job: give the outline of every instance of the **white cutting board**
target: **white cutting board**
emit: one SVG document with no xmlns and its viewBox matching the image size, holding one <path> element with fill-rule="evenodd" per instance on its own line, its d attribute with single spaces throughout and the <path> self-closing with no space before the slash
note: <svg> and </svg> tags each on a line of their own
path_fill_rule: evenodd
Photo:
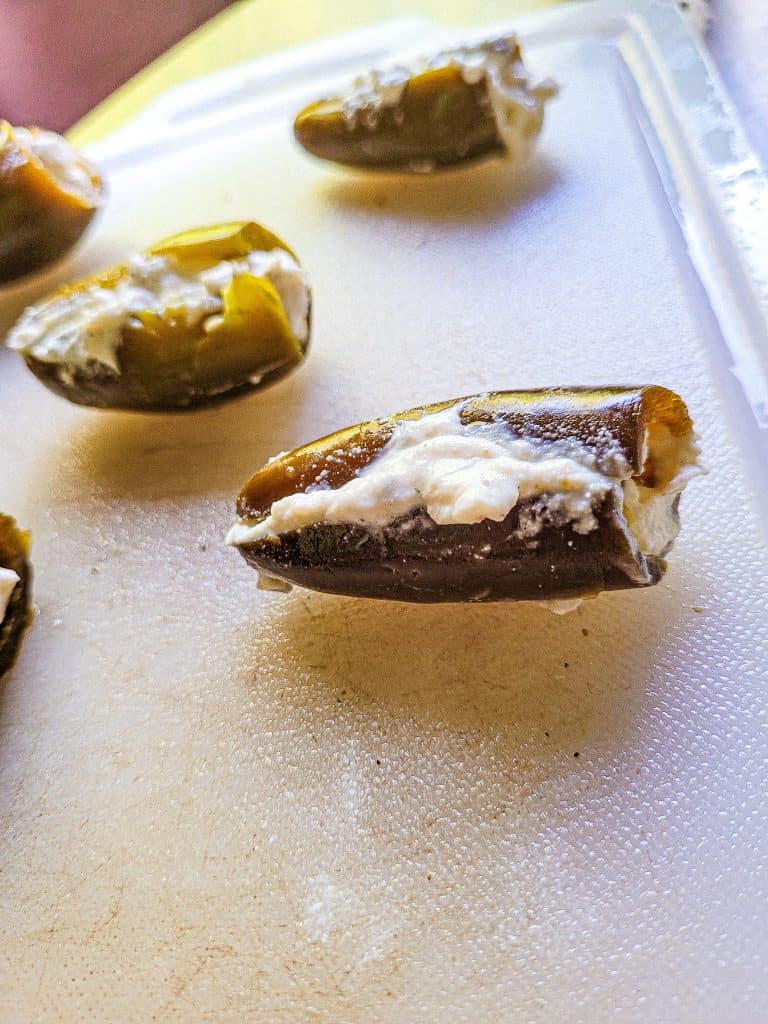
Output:
<svg viewBox="0 0 768 1024">
<path fill-rule="evenodd" d="M 400 44 L 440 45 L 441 32 L 410 21 L 232 71 L 177 93 L 102 149 L 112 202 L 69 265 L 0 297 L 5 317 L 57 279 L 78 276 L 180 228 L 236 218 L 261 219 L 299 252 L 314 282 L 314 335 L 308 363 L 270 391 L 219 409 L 179 416 L 105 414 L 72 407 L 45 391 L 12 353 L 0 353 L 1 505 L 33 531 L 37 613 L 17 665 L 0 690 L 0 1018 L 4 1024 L 39 1022 L 527 1022 L 761 1024 L 768 1018 L 765 813 L 768 554 L 760 528 L 766 517 L 765 438 L 753 413 L 764 399 L 765 317 L 765 185 L 686 31 L 670 6 L 610 1 L 526 21 L 531 65 L 563 82 L 532 163 L 515 179 L 503 162 L 423 178 L 351 175 L 310 160 L 291 143 L 291 113 L 345 70 Z M 257 591 L 255 574 L 223 542 L 238 487 L 269 455 L 363 418 L 487 388 L 652 382 L 678 389 L 691 405 L 711 472 L 683 497 L 683 530 L 664 582 L 650 591 L 606 595 L 561 619 L 533 605 L 420 607 Z"/>
</svg>

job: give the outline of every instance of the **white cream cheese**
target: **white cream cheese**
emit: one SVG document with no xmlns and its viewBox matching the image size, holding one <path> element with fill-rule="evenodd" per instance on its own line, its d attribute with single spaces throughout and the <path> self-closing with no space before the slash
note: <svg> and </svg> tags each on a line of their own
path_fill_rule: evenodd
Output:
<svg viewBox="0 0 768 1024">
<path fill-rule="evenodd" d="M 645 485 L 641 479 L 627 479 L 623 484 L 624 497 L 623 510 L 631 538 L 644 555 L 662 556 L 667 553 L 679 531 L 677 508 L 678 497 L 691 479 L 707 472 L 699 463 L 700 451 L 695 437 L 691 434 L 685 436 L 673 435 L 668 426 L 661 422 L 653 422 L 646 428 L 641 456 L 644 466 L 652 450 L 655 480 Z"/>
<path fill-rule="evenodd" d="M 20 577 L 15 571 L 5 568 L 0 568 L 0 622 L 4 619 L 10 599 L 14 589 L 20 581 Z"/>
<path fill-rule="evenodd" d="M 460 67 L 463 78 L 470 84 L 484 80 L 500 139 L 510 153 L 522 162 L 529 154 L 534 141 L 541 129 L 545 102 L 557 94 L 559 88 L 550 78 L 533 86 L 529 73 L 522 62 L 516 38 L 508 37 L 484 43 L 476 47 L 454 51 L 452 61 Z"/>
<path fill-rule="evenodd" d="M 377 529 L 422 506 L 436 524 L 471 524 L 485 520 L 502 521 L 520 501 L 539 498 L 548 510 L 581 534 L 597 528 L 595 513 L 609 491 L 630 471 L 619 456 L 608 460 L 620 476 L 609 475 L 600 467 L 595 451 L 576 443 L 515 437 L 503 423 L 462 423 L 458 405 L 411 421 L 400 421 L 386 446 L 356 477 L 335 490 L 320 483 L 274 502 L 267 517 L 257 523 L 240 521 L 230 529 L 226 543 L 235 546 L 274 537 L 318 523 L 354 523 Z M 542 521 L 535 516 L 525 522 L 525 536 L 534 536 Z"/>
<path fill-rule="evenodd" d="M 68 142 L 64 137 L 54 132 L 38 129 L 29 129 L 22 127 L 14 127 L 12 131 L 12 140 L 21 151 L 28 153 L 45 167 L 63 190 L 72 194 L 92 205 L 100 201 L 100 191 L 94 186 L 93 173 L 80 155 Z"/>
<path fill-rule="evenodd" d="M 469 85 L 484 82 L 499 138 L 509 152 L 521 161 L 527 157 L 533 142 L 541 127 L 545 102 L 557 93 L 559 87 L 550 79 L 534 85 L 521 57 L 516 36 L 506 36 L 469 46 L 446 50 L 431 57 L 420 57 L 384 70 L 373 70 L 355 79 L 351 93 L 343 97 L 344 115 L 351 130 L 360 121 L 369 129 L 376 128 L 382 108 L 398 107 L 407 83 L 411 77 L 439 68 L 456 67 Z"/>
<path fill-rule="evenodd" d="M 6 346 L 41 361 L 62 364 L 64 369 L 87 369 L 91 366 L 105 366 L 119 374 L 118 354 L 122 327 L 143 310 L 162 314 L 170 310 L 184 316 L 190 329 L 203 323 L 203 329 L 211 329 L 219 320 L 224 308 L 221 294 L 235 276 L 248 274 L 269 279 L 279 295 L 294 335 L 302 344 L 308 337 L 309 286 L 306 274 L 289 253 L 277 248 L 270 251 L 256 251 L 241 259 L 222 262 L 199 273 L 185 274 L 173 257 L 138 254 L 127 261 L 127 275 L 112 289 L 93 284 L 82 290 L 57 296 L 28 308 L 7 337 Z"/>
</svg>

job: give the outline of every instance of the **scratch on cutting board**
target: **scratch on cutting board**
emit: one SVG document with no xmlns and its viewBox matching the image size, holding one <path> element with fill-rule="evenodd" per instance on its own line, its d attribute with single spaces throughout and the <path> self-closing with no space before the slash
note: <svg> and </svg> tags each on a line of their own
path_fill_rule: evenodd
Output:
<svg viewBox="0 0 768 1024">
<path fill-rule="evenodd" d="M 41 996 L 45 979 L 54 946 L 50 944 L 45 947 L 45 951 L 41 970 L 38 978 L 38 982 L 36 988 L 36 1003 L 40 1005 Z M 51 928 L 51 932 L 53 932 L 54 928 Z"/>
<path fill-rule="evenodd" d="M 172 984 L 172 994 L 160 1008 L 157 1012 L 157 1018 L 163 1020 L 165 1014 L 172 1010 L 183 998 L 188 989 L 197 978 L 216 958 L 225 957 L 238 957 L 238 952 L 233 946 L 209 946 L 195 954 L 191 971 L 185 974 L 172 974 L 170 980 Z"/>
<path fill-rule="evenodd" d="M 173 994 L 175 999 L 179 1001 L 192 983 L 206 967 L 210 958 L 207 954 L 197 956 L 195 966 L 190 974 L 185 977 L 177 977 L 173 986 Z"/>
<path fill-rule="evenodd" d="M 163 1020 L 166 1014 L 173 1009 L 182 998 L 189 987 L 195 979 L 199 976 L 206 966 L 209 958 L 198 954 L 195 960 L 195 964 L 191 972 L 185 976 L 171 975 L 172 984 L 172 995 L 163 1004 L 157 1012 L 157 1019 Z"/>
<path fill-rule="evenodd" d="M 94 940 L 98 934 L 106 929 L 116 918 L 120 912 L 122 904 L 124 892 L 126 887 L 126 882 L 122 881 L 120 884 L 118 892 L 112 905 L 104 919 L 95 923 L 84 938 L 84 944 L 88 944 Z"/>
</svg>

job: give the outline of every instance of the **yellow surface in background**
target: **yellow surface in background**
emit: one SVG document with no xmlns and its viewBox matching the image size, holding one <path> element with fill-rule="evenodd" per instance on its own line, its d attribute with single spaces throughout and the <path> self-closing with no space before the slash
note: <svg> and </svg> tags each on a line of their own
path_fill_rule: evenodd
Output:
<svg viewBox="0 0 768 1024">
<path fill-rule="evenodd" d="M 124 124 L 170 88 L 210 72 L 326 35 L 336 34 L 388 18 L 409 15 L 421 15 L 446 24 L 463 24 L 506 19 L 524 12 L 557 5 L 558 0 L 486 0 L 472 4 L 464 0 L 332 0 L 326 3 L 300 3 L 290 0 L 241 0 L 180 43 L 130 81 L 74 126 L 67 136 L 76 144 L 83 145 L 105 136 Z"/>
</svg>

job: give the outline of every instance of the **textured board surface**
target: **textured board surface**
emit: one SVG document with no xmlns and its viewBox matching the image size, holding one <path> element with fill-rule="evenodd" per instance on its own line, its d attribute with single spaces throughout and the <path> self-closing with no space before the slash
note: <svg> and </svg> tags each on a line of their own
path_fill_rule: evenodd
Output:
<svg viewBox="0 0 768 1024">
<path fill-rule="evenodd" d="M 34 532 L 36 617 L 17 665 L 0 693 L 0 1017 L 8 1024 L 74 1021 L 549 1021 L 760 1024 L 768 1013 L 765 810 L 768 555 L 761 525 L 767 510 L 754 462 L 760 435 L 727 368 L 724 346 L 645 143 L 616 46 L 607 34 L 554 30 L 529 56 L 567 86 L 549 113 L 537 156 L 517 178 L 500 162 L 428 178 L 350 176 L 308 160 L 290 141 L 288 102 L 262 117 L 112 163 L 110 206 L 74 262 L 50 275 L 79 274 L 188 225 L 252 216 L 280 233 L 302 258 L 314 283 L 314 345 L 305 367 L 269 391 L 220 409 L 177 417 L 106 415 L 70 407 L 41 388 L 12 353 L 0 352 L 0 408 L 5 431 L 0 479 L 3 506 Z M 562 619 L 532 605 L 419 607 L 257 591 L 255 574 L 223 542 L 239 486 L 269 455 L 360 419 L 489 387 L 658 382 L 682 392 L 699 427 L 709 472 L 683 497 L 683 528 L 665 581 L 650 591 L 603 596 Z M 309 69 L 296 91 L 323 87 L 322 73 Z M 5 296 L 10 314 L 38 283 Z"/>
</svg>

